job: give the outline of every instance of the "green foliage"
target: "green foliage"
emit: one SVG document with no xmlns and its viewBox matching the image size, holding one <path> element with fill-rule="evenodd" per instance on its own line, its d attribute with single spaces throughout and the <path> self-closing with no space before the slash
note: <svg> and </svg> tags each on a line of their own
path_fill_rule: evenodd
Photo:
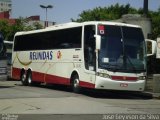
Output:
<svg viewBox="0 0 160 120">
<path fill-rule="evenodd" d="M 70 19 L 75 22 L 93 21 L 106 21 L 118 19 L 122 17 L 122 15 L 127 14 L 143 14 L 143 9 L 140 9 L 138 10 L 132 7 L 128 4 L 124 5 L 119 5 L 117 2 L 117 4 L 109 6 L 110 7 L 97 7 L 92 10 L 88 10 L 84 11 L 80 14 L 78 19 Z M 37 22 L 32 25 L 28 25 L 29 20 L 26 18 L 24 18 L 20 17 L 20 18 L 16 20 L 16 24 L 12 25 L 9 24 L 8 21 L 4 20 L 0 20 L 0 30 L 4 35 L 6 40 L 12 41 L 13 39 L 14 34 L 19 31 L 26 31 L 38 29 L 42 29 L 43 27 L 42 25 Z M 148 15 L 152 20 L 152 30 L 151 39 L 156 39 L 159 35 L 160 37 L 160 7 L 158 11 L 149 11 L 149 15 Z"/>
<path fill-rule="evenodd" d="M 15 24 L 14 25 L 8 24 L 10 23 L 6 20 L 0 20 L 0 30 L 3 34 L 5 38 L 5 40 L 12 41 L 13 41 L 13 38 L 16 32 L 23 31 L 28 31 L 32 30 L 41 29 L 44 27 L 37 22 L 32 25 L 33 26 L 29 25 L 28 24 L 29 20 L 26 18 L 19 17 L 21 18 L 17 19 Z"/>
<path fill-rule="evenodd" d="M 107 21 L 119 19 L 123 16 L 121 15 L 128 14 L 139 14 L 143 15 L 143 9 L 138 9 L 138 10 L 132 7 L 128 4 L 124 5 L 119 5 L 117 2 L 117 4 L 109 6 L 110 7 L 99 7 L 95 8 L 92 10 L 87 10 L 83 11 L 80 15 L 79 13 L 79 18 L 77 19 L 70 19 L 74 22 L 78 22 L 91 21 Z M 149 17 L 151 18 L 152 22 L 152 32 L 150 38 L 152 39 L 156 39 L 159 35 L 160 37 L 160 7 L 158 11 L 149 11 L 148 16 Z"/>
<path fill-rule="evenodd" d="M 151 11 L 149 13 L 150 18 L 151 16 L 152 22 L 152 29 L 151 38 L 153 39 L 157 39 L 155 38 L 160 37 L 160 7 L 159 10 L 155 12 Z"/>
<path fill-rule="evenodd" d="M 39 22 L 35 22 L 34 21 L 33 26 L 35 30 L 42 29 L 43 27 Z"/>
<path fill-rule="evenodd" d="M 138 14 L 143 15 L 143 9 L 141 9 L 141 8 L 137 10 L 137 9 L 130 7 L 131 6 L 129 4 L 125 5 L 114 4 L 116 5 L 112 5 L 109 7 L 99 7 L 92 9 L 94 10 L 89 10 L 83 11 L 80 15 L 79 13 L 79 18 L 75 20 L 76 19 L 70 19 L 74 22 L 94 21 L 107 21 L 119 19 L 125 14 Z M 160 7 L 158 11 L 148 11 L 148 17 L 150 17 L 152 22 L 152 30 L 151 34 L 150 39 L 157 39 L 155 38 L 160 37 Z M 160 60 L 155 57 L 156 56 L 152 56 L 147 58 L 148 59 L 147 66 L 148 69 L 147 73 L 150 74 L 156 73 L 160 73 Z"/>
<path fill-rule="evenodd" d="M 113 20 L 121 18 L 122 15 L 130 13 L 136 13 L 137 11 L 137 10 L 131 7 L 130 6 L 129 4 L 125 5 L 119 5 L 118 3 L 114 5 L 112 5 L 109 7 L 103 7 L 105 8 L 99 7 L 95 8 L 92 10 L 88 10 L 84 11 L 80 14 L 79 15 L 80 18 L 76 20 L 72 19 L 70 20 L 78 22 L 91 21 L 102 21 Z"/>
<path fill-rule="evenodd" d="M 6 40 L 7 39 L 8 39 L 12 33 L 12 26 L 10 26 L 7 20 L 0 20 L 0 30 L 3 34 Z"/>
</svg>

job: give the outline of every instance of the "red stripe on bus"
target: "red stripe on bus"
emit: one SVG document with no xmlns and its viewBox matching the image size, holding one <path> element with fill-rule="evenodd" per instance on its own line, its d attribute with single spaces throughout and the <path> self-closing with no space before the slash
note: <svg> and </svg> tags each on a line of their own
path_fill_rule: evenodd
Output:
<svg viewBox="0 0 160 120">
<path fill-rule="evenodd" d="M 36 72 L 32 71 L 32 79 L 37 82 L 47 83 L 56 84 L 70 85 L 70 79 L 68 78 L 66 78 L 58 76 L 46 74 L 38 72 Z M 20 73 L 21 69 L 17 68 L 12 68 L 12 78 L 15 79 L 20 80 Z M 90 83 L 82 81 L 80 81 L 80 86 L 82 87 L 91 88 L 95 88 L 95 84 Z"/>
<path fill-rule="evenodd" d="M 70 79 L 68 78 L 61 77 L 53 75 L 46 74 L 45 79 L 46 84 L 47 83 L 60 84 L 66 85 L 70 85 Z"/>
<path fill-rule="evenodd" d="M 135 81 L 139 78 L 136 77 L 132 77 L 124 76 L 111 76 L 112 80 L 125 81 Z"/>
<path fill-rule="evenodd" d="M 70 85 L 70 79 L 68 78 L 61 77 L 53 75 L 51 75 L 43 73 L 32 71 L 32 77 L 33 81 L 45 83 L 49 83 L 58 84 Z M 12 77 L 13 79 L 20 80 L 20 75 L 21 69 L 17 68 L 12 68 Z"/>
<path fill-rule="evenodd" d="M 91 88 L 95 88 L 95 84 L 90 83 L 82 81 L 80 81 L 80 86 L 82 87 Z"/>
<path fill-rule="evenodd" d="M 45 82 L 44 77 L 45 74 L 44 73 L 36 72 L 32 71 L 32 79 L 37 82 Z"/>
<path fill-rule="evenodd" d="M 13 68 L 12 66 L 12 78 L 16 80 L 20 80 L 20 75 L 21 69 L 17 68 Z"/>
</svg>

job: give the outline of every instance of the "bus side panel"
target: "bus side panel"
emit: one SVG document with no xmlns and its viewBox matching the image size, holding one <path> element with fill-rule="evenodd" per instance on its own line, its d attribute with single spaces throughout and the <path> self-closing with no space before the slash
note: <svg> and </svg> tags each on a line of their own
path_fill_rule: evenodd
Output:
<svg viewBox="0 0 160 120">
<path fill-rule="evenodd" d="M 46 83 L 59 84 L 70 85 L 70 79 L 58 76 L 46 74 L 45 81 Z"/>
<path fill-rule="evenodd" d="M 62 84 L 69 85 L 69 83 L 70 83 L 68 78 L 66 78 L 54 75 L 50 74 L 42 73 L 34 71 L 32 71 L 32 80 L 36 82 L 46 83 L 53 84 Z"/>
<path fill-rule="evenodd" d="M 20 80 L 20 75 L 21 71 L 22 67 L 21 69 L 19 65 L 18 67 L 18 61 L 16 56 L 16 52 L 13 52 L 12 55 L 12 61 L 11 74 L 11 78 L 15 80 Z"/>
<path fill-rule="evenodd" d="M 19 80 L 20 78 L 21 69 L 23 68 L 27 71 L 29 69 L 31 69 L 32 73 L 32 80 L 36 82 L 47 83 L 59 84 L 70 85 L 70 79 L 71 75 L 75 68 L 76 69 L 77 69 L 80 81 L 80 86 L 82 87 L 91 88 L 95 88 L 95 72 L 93 71 L 85 70 L 85 68 L 83 60 L 83 54 L 81 48 L 80 50 L 70 49 L 63 49 L 59 50 L 49 50 L 49 54 L 50 52 L 52 55 L 52 59 L 46 60 L 36 59 L 36 57 L 33 53 L 40 53 L 38 52 L 48 53 L 48 49 L 47 51 L 28 51 L 14 52 L 12 57 L 13 63 L 12 74 L 12 78 L 17 79 Z M 35 56 L 31 56 L 31 55 L 33 55 Z M 32 58 L 32 59 L 29 58 L 33 57 Z"/>
<path fill-rule="evenodd" d="M 95 87 L 95 72 L 93 71 L 88 72 L 90 71 L 85 72 L 87 71 L 83 68 L 85 67 L 83 67 L 82 72 L 81 71 L 79 78 L 80 76 L 79 80 L 80 78 L 80 85 L 81 87 L 90 88 L 94 89 Z"/>
<path fill-rule="evenodd" d="M 36 72 L 37 71 L 32 71 L 32 80 L 38 82 L 44 82 L 44 73 Z"/>
<path fill-rule="evenodd" d="M 19 80 L 20 80 L 20 77 L 21 69 L 13 67 L 12 68 L 12 79 Z"/>
<path fill-rule="evenodd" d="M 80 85 L 81 87 L 90 88 L 94 89 L 95 88 L 95 84 L 87 82 L 80 80 Z"/>
<path fill-rule="evenodd" d="M 45 74 L 45 82 L 50 83 L 59 84 L 70 85 L 70 80 L 71 74 L 74 68 L 76 63 L 77 63 L 78 60 L 78 63 L 80 58 L 81 60 L 80 53 L 80 49 L 79 51 L 75 51 L 75 49 L 63 49 L 59 50 L 55 50 L 53 53 L 53 58 L 52 62 L 48 62 L 46 66 L 48 66 L 48 68 Z M 79 58 L 74 58 L 74 55 L 78 57 Z M 75 61 L 72 59 L 76 59 Z"/>
<path fill-rule="evenodd" d="M 85 68 L 85 64 L 86 63 L 82 62 L 80 66 L 79 64 L 78 62 L 77 65 L 74 65 L 79 67 L 79 66 L 81 67 L 76 69 L 78 70 L 76 71 L 80 72 L 77 74 L 79 74 L 79 78 L 80 82 L 79 85 L 82 87 L 86 88 L 90 88 L 94 89 L 95 87 L 96 76 L 95 75 L 95 71 L 87 70 Z"/>
</svg>

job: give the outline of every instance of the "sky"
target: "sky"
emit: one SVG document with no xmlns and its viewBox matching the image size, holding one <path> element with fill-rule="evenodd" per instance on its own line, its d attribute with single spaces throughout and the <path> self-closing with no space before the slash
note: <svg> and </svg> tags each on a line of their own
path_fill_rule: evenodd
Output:
<svg viewBox="0 0 160 120">
<path fill-rule="evenodd" d="M 77 19 L 79 14 L 83 12 L 81 11 L 92 9 L 99 6 L 103 7 L 113 5 L 117 3 L 118 3 L 121 5 L 125 5 L 129 3 L 132 7 L 139 8 L 143 8 L 143 0 L 12 0 L 12 13 L 11 17 L 13 18 L 26 17 L 37 15 L 39 15 L 41 19 L 41 20 L 45 20 L 45 9 L 40 8 L 40 5 L 45 5 L 45 6 L 49 5 L 53 5 L 53 7 L 52 9 L 48 9 L 48 20 L 54 22 L 58 23 L 62 23 L 71 22 L 71 18 L 76 19 Z M 149 9 L 155 11 L 157 11 L 160 6 L 160 0 L 148 0 L 149 2 Z"/>
</svg>

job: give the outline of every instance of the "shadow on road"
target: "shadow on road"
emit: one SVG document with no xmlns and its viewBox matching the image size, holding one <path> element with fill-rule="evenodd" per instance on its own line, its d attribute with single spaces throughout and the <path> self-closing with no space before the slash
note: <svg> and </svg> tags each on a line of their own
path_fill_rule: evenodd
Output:
<svg viewBox="0 0 160 120">
<path fill-rule="evenodd" d="M 1 86 L 0 84 L 0 89 L 11 88 L 15 86 Z"/>
<path fill-rule="evenodd" d="M 78 93 L 86 96 L 95 98 L 108 99 L 137 99 L 141 100 L 142 98 L 142 100 L 147 99 L 151 99 L 153 98 L 152 94 L 143 92 L 138 92 L 126 91 L 122 91 L 106 90 L 101 90 L 85 89 L 81 89 L 81 91 L 82 92 Z M 71 88 L 67 86 L 61 85 L 41 85 L 38 87 L 44 88 L 56 90 L 61 91 L 68 92 L 72 92 Z"/>
<path fill-rule="evenodd" d="M 152 94 L 144 92 L 137 92 L 127 91 L 123 91 L 107 90 L 101 90 L 85 89 L 81 89 L 81 92 L 79 94 L 86 96 L 95 98 L 108 99 L 137 99 L 142 100 L 153 99 L 153 98 Z M 33 86 L 36 87 L 48 89 L 60 91 L 67 92 L 71 93 L 72 91 L 72 90 L 69 86 L 48 84 L 47 85 L 41 84 L 43 85 Z M 21 82 L 20 84 L 15 84 L 18 86 L 22 86 Z M 77 92 L 76 94 L 78 94 Z"/>
<path fill-rule="evenodd" d="M 107 99 L 137 99 L 141 100 L 142 98 L 142 100 L 147 99 L 151 99 L 153 98 L 152 94 L 147 93 L 143 92 L 138 92 L 122 91 L 106 90 L 90 90 L 85 89 L 82 93 L 87 96 L 96 98 Z"/>
</svg>

